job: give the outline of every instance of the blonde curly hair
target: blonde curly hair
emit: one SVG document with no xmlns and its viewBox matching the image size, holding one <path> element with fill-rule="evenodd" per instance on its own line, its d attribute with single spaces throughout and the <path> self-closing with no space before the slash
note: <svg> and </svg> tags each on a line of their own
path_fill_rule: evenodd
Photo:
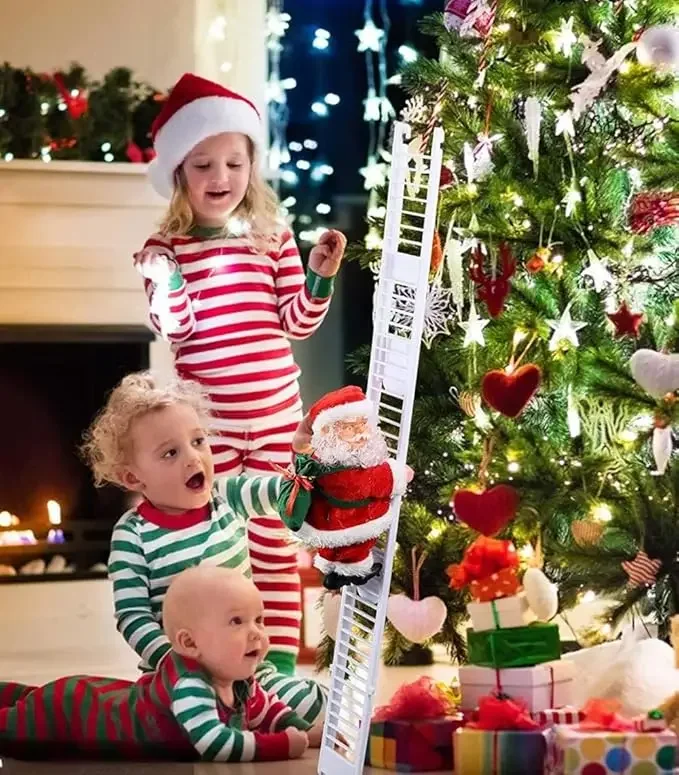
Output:
<svg viewBox="0 0 679 775">
<path fill-rule="evenodd" d="M 251 169 L 249 183 L 244 198 L 231 215 L 242 219 L 250 225 L 250 240 L 258 251 L 263 252 L 270 250 L 285 227 L 285 223 L 281 216 L 278 198 L 273 190 L 265 181 L 259 168 L 259 156 L 251 139 L 247 138 Z M 164 237 L 185 236 L 195 224 L 194 215 L 189 199 L 183 164 L 176 169 L 174 177 L 174 188 L 169 207 L 159 226 L 159 233 Z M 224 227 L 224 235 L 228 237 L 228 221 Z"/>
<path fill-rule="evenodd" d="M 210 417 L 206 393 L 198 383 L 179 379 L 161 385 L 150 371 L 127 375 L 111 393 L 106 404 L 85 433 L 81 453 L 93 472 L 95 486 L 100 487 L 109 482 L 122 487 L 121 472 L 129 458 L 130 450 L 130 432 L 134 421 L 150 413 L 180 403 L 186 404 L 194 409 L 207 429 Z"/>
</svg>

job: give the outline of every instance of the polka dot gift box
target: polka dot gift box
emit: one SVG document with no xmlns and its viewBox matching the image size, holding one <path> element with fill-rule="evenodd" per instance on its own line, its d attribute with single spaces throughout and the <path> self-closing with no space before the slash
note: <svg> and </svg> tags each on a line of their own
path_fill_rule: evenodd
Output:
<svg viewBox="0 0 679 775">
<path fill-rule="evenodd" d="M 656 775 L 660 773 L 673 773 L 677 750 L 677 738 L 674 732 L 667 730 L 650 733 L 598 731 L 583 731 L 571 726 L 557 726 L 554 730 L 547 761 L 547 775 L 641 775 Z"/>
</svg>

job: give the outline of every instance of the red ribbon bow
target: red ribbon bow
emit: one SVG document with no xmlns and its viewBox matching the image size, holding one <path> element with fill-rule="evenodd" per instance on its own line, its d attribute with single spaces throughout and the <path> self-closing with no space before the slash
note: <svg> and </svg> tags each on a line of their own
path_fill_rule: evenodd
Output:
<svg viewBox="0 0 679 775">
<path fill-rule="evenodd" d="M 448 717 L 456 713 L 457 709 L 443 691 L 431 678 L 422 677 L 415 682 L 401 686 L 393 696 L 388 705 L 377 708 L 373 716 L 373 721 L 414 721 Z"/>
<path fill-rule="evenodd" d="M 455 589 L 460 589 L 474 581 L 479 581 L 508 568 L 517 568 L 519 564 L 519 559 L 511 541 L 480 536 L 466 549 L 461 564 L 447 566 L 446 573 L 451 579 L 450 586 Z"/>
<path fill-rule="evenodd" d="M 295 502 L 301 488 L 310 491 L 313 489 L 313 483 L 308 477 L 298 474 L 291 468 L 286 468 L 271 461 L 272 468 L 287 480 L 293 482 L 293 488 L 286 505 L 286 515 L 291 517 Z"/>
<path fill-rule="evenodd" d="M 610 699 L 598 699 L 594 698 L 589 700 L 583 708 L 584 721 L 580 723 L 579 729 L 583 731 L 594 731 L 603 730 L 619 732 L 628 731 L 634 731 L 635 727 L 633 722 L 623 717 L 620 713 L 621 704 L 619 701 Z"/>
<path fill-rule="evenodd" d="M 530 715 L 525 704 L 521 701 L 504 696 L 489 695 L 480 698 L 477 717 L 473 722 L 469 723 L 467 727 L 481 730 L 496 731 L 521 730 L 525 731 L 536 730 L 541 727 Z"/>
</svg>

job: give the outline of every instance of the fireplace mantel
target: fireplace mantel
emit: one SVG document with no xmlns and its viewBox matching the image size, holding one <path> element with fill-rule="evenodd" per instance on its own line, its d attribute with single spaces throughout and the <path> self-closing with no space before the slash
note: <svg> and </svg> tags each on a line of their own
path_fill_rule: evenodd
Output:
<svg viewBox="0 0 679 775">
<path fill-rule="evenodd" d="M 132 264 L 132 255 L 142 244 L 162 215 L 165 203 L 152 189 L 146 178 L 146 165 L 98 162 L 14 160 L 0 165 L 0 324 L 67 325 L 144 325 L 148 307 L 141 289 L 141 281 Z"/>
</svg>

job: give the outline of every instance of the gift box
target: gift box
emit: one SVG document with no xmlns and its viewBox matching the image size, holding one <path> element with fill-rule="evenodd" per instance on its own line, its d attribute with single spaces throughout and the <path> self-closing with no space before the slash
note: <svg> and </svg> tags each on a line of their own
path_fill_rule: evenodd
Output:
<svg viewBox="0 0 679 775">
<path fill-rule="evenodd" d="M 462 713 L 452 717 L 422 721 L 394 721 L 372 722 L 366 758 L 366 765 L 403 772 L 415 772 L 451 770 L 453 763 L 453 740 L 455 731 L 463 724 Z"/>
<path fill-rule="evenodd" d="M 677 752 L 677 738 L 674 732 L 668 730 L 650 733 L 629 731 L 619 732 L 608 730 L 584 730 L 571 726 L 556 726 L 550 739 L 545 772 L 549 775 L 595 775 L 609 773 L 624 773 L 646 775 L 657 773 L 673 773 Z"/>
<path fill-rule="evenodd" d="M 485 730 L 462 728 L 456 731 L 454 737 L 454 772 L 464 775 L 538 775 L 543 772 L 545 757 L 547 749 L 547 737 L 543 731 L 493 730 Z"/>
<path fill-rule="evenodd" d="M 513 698 L 523 700 L 531 713 L 573 705 L 572 688 L 576 672 L 575 664 L 564 659 L 531 667 L 498 670 L 474 665 L 467 665 L 459 667 L 459 675 L 462 692 L 462 710 L 473 710 L 478 706 L 479 698 L 495 691 L 499 691 Z"/>
<path fill-rule="evenodd" d="M 481 632 L 494 629 L 513 628 L 518 628 L 529 624 L 535 620 L 535 616 L 530 609 L 525 594 L 516 595 L 486 602 L 473 602 L 466 605 L 475 632 Z"/>
<path fill-rule="evenodd" d="M 421 678 L 417 682 L 401 687 L 392 698 L 389 705 L 376 709 L 371 725 L 365 764 L 369 766 L 405 772 L 420 772 L 452 769 L 454 732 L 464 723 L 464 718 L 451 700 L 449 688 L 436 683 L 428 678 Z"/>
<path fill-rule="evenodd" d="M 512 668 L 535 665 L 560 659 L 561 653 L 561 645 L 558 625 L 538 622 L 524 627 L 477 632 L 471 629 L 467 631 L 468 641 L 468 659 L 471 664 L 497 668 Z"/>
<path fill-rule="evenodd" d="M 477 601 L 482 602 L 486 602 L 514 595 L 519 591 L 521 587 L 515 568 L 509 567 L 481 579 L 472 581 L 469 586 L 471 596 Z"/>
</svg>

